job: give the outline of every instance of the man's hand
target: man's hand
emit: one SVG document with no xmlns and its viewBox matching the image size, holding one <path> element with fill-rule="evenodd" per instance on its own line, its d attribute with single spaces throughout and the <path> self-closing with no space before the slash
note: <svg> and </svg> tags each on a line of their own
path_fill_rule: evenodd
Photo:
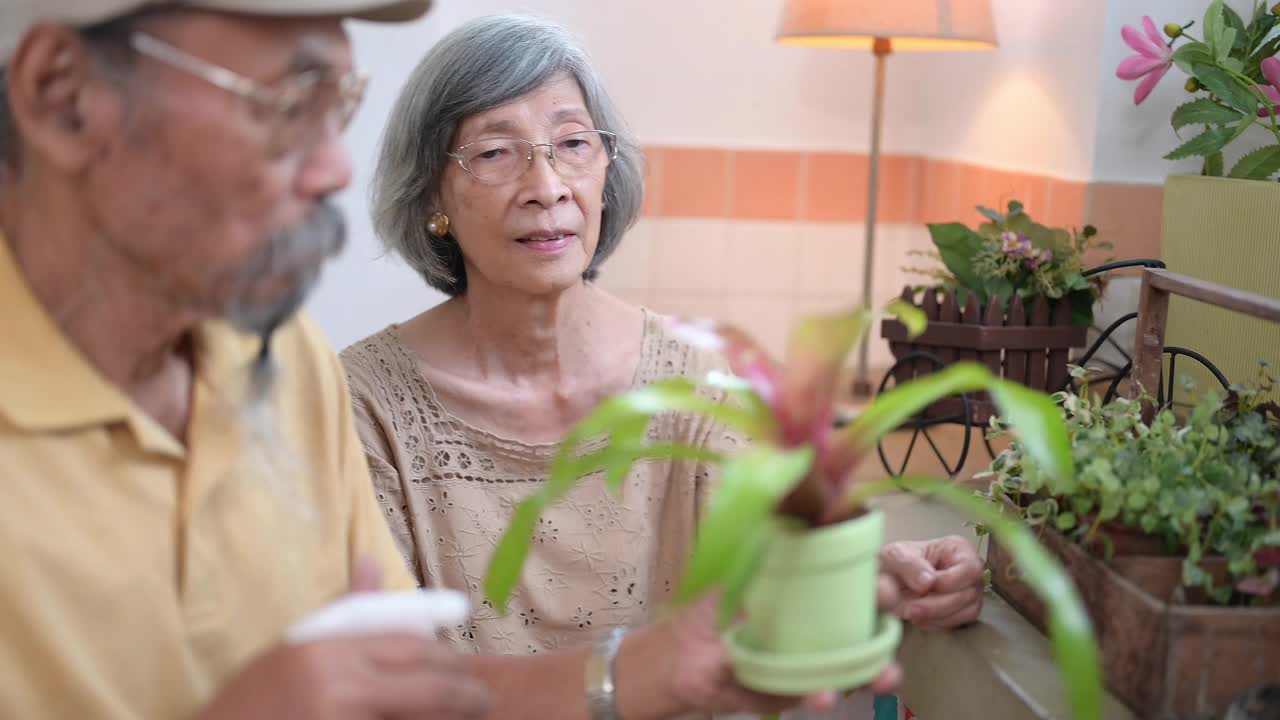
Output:
<svg viewBox="0 0 1280 720">
<path fill-rule="evenodd" d="M 227 684 L 200 716 L 198 720 L 264 720 L 287 717 L 303 717 L 318 720 L 380 720 L 390 717 L 420 717 L 435 720 L 479 720 L 487 715 L 490 702 L 487 691 L 474 679 L 465 674 L 460 658 L 436 642 L 408 633 L 326 639 L 297 645 L 283 644 L 256 659 Z"/>
<path fill-rule="evenodd" d="M 479 720 L 487 716 L 491 703 L 489 691 L 467 672 L 460 657 L 435 640 L 410 633 L 387 633 L 327 638 L 303 643 L 284 643 L 258 657 L 226 684 L 197 720 L 273 720 L 287 716 L 319 720 L 379 720 L 408 717 L 436 720 Z M 364 558 L 352 571 L 351 592 L 376 591 L 381 587 L 381 572 L 376 563 Z"/>
<path fill-rule="evenodd" d="M 975 622 L 981 610 L 984 590 L 983 564 L 973 544 L 960 536 L 950 536 L 930 541 L 905 541 L 887 544 L 880 550 L 881 584 L 891 584 L 900 597 L 893 607 L 895 614 L 919 627 L 929 629 L 949 629 Z"/>
</svg>

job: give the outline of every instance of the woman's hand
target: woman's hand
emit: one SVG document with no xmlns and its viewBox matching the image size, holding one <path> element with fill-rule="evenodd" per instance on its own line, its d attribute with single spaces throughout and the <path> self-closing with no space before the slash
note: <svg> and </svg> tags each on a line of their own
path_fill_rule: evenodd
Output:
<svg viewBox="0 0 1280 720">
<path fill-rule="evenodd" d="M 983 563 L 973 543 L 959 536 L 950 536 L 928 541 L 901 541 L 883 546 L 880 555 L 882 584 L 891 583 L 901 599 L 891 607 L 893 612 L 912 624 L 925 629 L 950 629 L 974 622 L 980 614 L 984 592 Z"/>
<path fill-rule="evenodd" d="M 819 712 L 831 711 L 837 699 L 836 689 L 815 693 L 807 697 L 782 697 L 762 693 L 743 687 L 735 679 L 727 650 L 721 641 L 716 622 L 718 597 L 710 594 L 664 621 L 632 633 L 624 641 L 616 662 L 615 679 L 618 686 L 618 703 L 623 717 L 628 717 L 627 708 L 651 708 L 651 712 L 636 713 L 636 717 L 664 717 L 689 713 L 739 713 L 775 714 L 802 705 Z M 870 684 L 870 689 L 879 693 L 892 692 L 901 682 L 901 669 L 894 663 Z M 897 605 L 896 589 L 892 583 L 880 583 L 878 599 L 882 609 Z"/>
</svg>

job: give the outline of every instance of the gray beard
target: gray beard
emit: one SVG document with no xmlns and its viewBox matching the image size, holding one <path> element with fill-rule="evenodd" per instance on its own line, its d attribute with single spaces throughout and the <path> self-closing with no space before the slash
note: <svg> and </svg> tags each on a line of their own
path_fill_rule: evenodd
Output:
<svg viewBox="0 0 1280 720">
<path fill-rule="evenodd" d="M 261 342 L 260 350 L 251 367 L 246 399 L 249 410 L 267 403 L 276 378 L 276 368 L 271 352 L 271 340 L 274 332 L 298 310 L 318 280 L 324 263 L 342 250 L 347 240 L 346 223 L 340 211 L 329 201 L 322 201 L 302 225 L 278 232 L 263 250 L 248 263 L 233 283 L 233 293 L 224 314 L 226 321 L 243 333 L 259 335 Z M 256 298 L 264 283 L 276 282 L 282 276 L 291 278 L 294 282 L 285 294 L 263 301 Z"/>
<path fill-rule="evenodd" d="M 277 233 L 263 250 L 244 267 L 232 284 L 231 300 L 224 312 L 225 319 L 242 332 L 267 337 L 297 311 L 319 278 L 323 263 L 341 251 L 347 239 L 346 224 L 340 211 L 330 201 L 323 201 L 303 224 Z M 285 294 L 263 301 L 254 296 L 263 292 L 265 283 L 276 283 L 280 277 L 288 277 L 294 281 Z"/>
<path fill-rule="evenodd" d="M 272 334 L 298 310 L 318 279 L 325 261 L 340 252 L 346 241 L 346 227 L 342 214 L 328 201 L 321 203 L 302 225 L 277 233 L 265 249 L 248 263 L 232 285 L 234 291 L 224 313 L 225 320 L 242 332 L 259 336 L 261 345 L 258 353 L 248 367 L 238 408 L 239 425 L 245 436 L 246 461 L 256 464 L 262 482 L 287 506 L 307 514 L 300 483 L 308 476 L 305 457 L 294 451 L 275 411 L 273 400 L 280 372 L 271 350 Z M 262 300 L 261 295 L 282 277 L 290 278 L 293 282 L 286 293 Z"/>
</svg>

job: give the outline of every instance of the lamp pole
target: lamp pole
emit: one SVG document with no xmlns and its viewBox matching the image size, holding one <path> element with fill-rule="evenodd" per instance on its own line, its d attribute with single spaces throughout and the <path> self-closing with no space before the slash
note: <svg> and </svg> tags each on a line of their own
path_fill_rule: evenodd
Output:
<svg viewBox="0 0 1280 720">
<path fill-rule="evenodd" d="M 892 50 L 891 39 L 876 37 L 873 44 L 875 62 L 870 155 L 868 184 L 862 292 L 862 306 L 871 311 L 873 298 L 872 290 L 875 234 L 877 219 L 878 186 L 881 134 L 886 74 L 886 61 Z M 866 333 L 860 343 L 853 392 L 856 397 L 869 398 L 872 392 L 868 364 L 870 333 Z"/>
</svg>

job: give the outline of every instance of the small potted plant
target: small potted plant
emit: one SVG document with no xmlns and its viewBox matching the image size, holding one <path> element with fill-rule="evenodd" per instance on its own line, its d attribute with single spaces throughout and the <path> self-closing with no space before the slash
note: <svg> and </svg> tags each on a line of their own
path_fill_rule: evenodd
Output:
<svg viewBox="0 0 1280 720">
<path fill-rule="evenodd" d="M 1159 411 L 1149 425 L 1142 422 L 1143 399 L 1122 398 L 1103 404 L 1087 391 L 1060 394 L 1078 470 L 1074 483 L 1063 487 L 1049 479 L 1016 437 L 991 466 L 989 495 L 1033 528 L 1070 569 L 1101 632 L 1109 685 L 1135 709 L 1184 717 L 1223 712 L 1235 694 L 1273 678 L 1280 669 L 1276 659 L 1266 661 L 1267 648 L 1280 640 L 1280 407 L 1266 399 L 1274 380 L 1264 367 L 1256 382 L 1234 387 L 1226 397 L 1210 392 L 1181 421 L 1169 407 Z M 996 589 L 1036 621 L 1040 608 L 1017 577 L 1016 564 L 996 542 L 988 554 Z M 997 435 L 1008 428 L 999 417 L 993 422 Z"/>
<path fill-rule="evenodd" d="M 1280 205 L 1280 120 L 1280 32 L 1280 7 L 1253 0 L 1235 3 L 1240 13 L 1222 0 L 1208 1 L 1202 21 L 1159 25 L 1150 16 L 1122 29 L 1123 41 L 1136 53 L 1117 66 L 1116 74 L 1121 80 L 1140 81 L 1135 91 L 1134 104 L 1144 103 L 1173 66 L 1185 74 L 1189 98 L 1171 108 L 1168 161 L 1199 159 L 1199 174 L 1171 173 L 1165 181 L 1161 229 L 1161 257 L 1170 269 L 1266 296 L 1275 296 L 1274 272 L 1257 258 L 1269 256 L 1274 235 L 1274 208 Z M 1280 345 L 1280 328 L 1253 318 L 1234 316 L 1214 308 L 1195 309 L 1185 305 L 1171 315 L 1168 332 L 1172 345 L 1191 344 L 1220 349 L 1213 360 L 1230 377 L 1249 377 L 1253 361 Z M 1202 386 L 1208 386 L 1208 375 L 1196 375 Z"/>
<path fill-rule="evenodd" d="M 854 484 L 854 470 L 881 436 L 939 397 L 963 391 L 988 390 L 1053 482 L 1068 486 L 1074 473 L 1065 426 L 1050 397 L 996 377 L 983 366 L 965 362 L 882 394 L 848 425 L 837 429 L 832 421 L 838 369 L 872 321 L 867 311 L 807 317 L 793 331 L 785 364 L 777 364 L 746 335 L 731 328 L 706 324 L 683 327 L 686 335 L 721 349 L 735 374 L 663 381 L 607 399 L 567 435 L 553 461 L 548 482 L 518 505 L 491 561 L 484 588 L 492 605 L 503 609 L 519 577 L 540 513 L 583 479 L 599 477 L 617 491 L 633 463 L 651 457 L 691 457 L 718 463 L 722 474 L 699 526 L 697 539 L 676 598 L 685 603 L 713 588 L 720 590 L 724 637 L 740 681 L 760 691 L 793 695 L 865 685 L 892 659 L 901 633 L 897 618 L 877 614 L 874 595 L 883 518 L 866 503 L 877 494 L 908 489 L 948 501 L 987 526 L 1021 559 L 1027 580 L 1049 607 L 1055 651 L 1077 718 L 1099 718 L 1102 697 L 1096 647 L 1088 619 L 1068 578 L 1020 522 L 1002 519 L 995 505 L 942 481 L 908 478 Z M 702 448 L 648 443 L 645 430 L 654 416 L 672 411 L 707 415 L 751 439 L 750 450 L 719 457 Z M 916 309 L 899 303 L 891 309 L 916 333 L 923 329 L 923 318 Z M 747 621 L 736 621 L 745 606 Z"/>
</svg>

